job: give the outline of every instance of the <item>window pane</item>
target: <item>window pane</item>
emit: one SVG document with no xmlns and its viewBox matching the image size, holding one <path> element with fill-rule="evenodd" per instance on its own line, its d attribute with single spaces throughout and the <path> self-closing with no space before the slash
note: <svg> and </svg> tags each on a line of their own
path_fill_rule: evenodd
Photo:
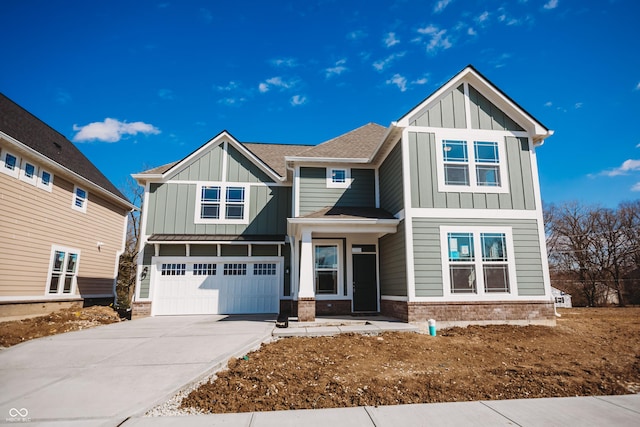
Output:
<svg viewBox="0 0 640 427">
<path fill-rule="evenodd" d="M 337 271 L 316 271 L 315 283 L 316 285 L 316 294 L 337 294 Z"/>
<path fill-rule="evenodd" d="M 201 207 L 201 218 L 206 219 L 204 218 L 213 219 L 218 219 L 219 217 L 219 205 L 217 204 L 203 204 Z"/>
<path fill-rule="evenodd" d="M 220 200 L 220 187 L 214 186 L 209 186 L 207 187 L 202 187 L 201 200 L 201 201 L 206 202 L 219 202 Z"/>
<path fill-rule="evenodd" d="M 76 191 L 76 196 L 81 199 L 85 199 L 86 197 L 86 192 L 83 190 L 79 188 L 77 188 Z"/>
<path fill-rule="evenodd" d="M 16 166 L 17 161 L 16 157 L 12 155 L 7 153 L 5 156 L 5 167 L 10 170 L 14 170 Z"/>
<path fill-rule="evenodd" d="M 445 180 L 445 185 L 469 185 L 468 166 L 464 165 L 458 165 L 444 164 Z"/>
<path fill-rule="evenodd" d="M 476 282 L 475 269 L 473 265 L 450 265 L 450 271 L 451 293 L 476 293 Z"/>
<path fill-rule="evenodd" d="M 501 233 L 481 233 L 482 249 L 482 257 L 483 261 L 507 261 L 506 242 L 505 234 Z"/>
<path fill-rule="evenodd" d="M 501 185 L 500 181 L 499 166 L 476 166 L 477 178 L 477 182 L 479 186 L 499 186 Z"/>
<path fill-rule="evenodd" d="M 244 202 L 244 188 L 242 187 L 231 187 L 227 188 L 227 197 L 226 201 L 229 202 Z"/>
<path fill-rule="evenodd" d="M 485 265 L 483 269 L 484 271 L 485 292 L 509 292 L 509 288 L 508 269 L 507 265 Z"/>
<path fill-rule="evenodd" d="M 449 260 L 455 262 L 465 262 L 474 261 L 474 246 L 472 233 L 448 233 Z"/>
<path fill-rule="evenodd" d="M 476 162 L 483 163 L 499 163 L 498 146 L 497 142 L 474 142 L 474 145 Z"/>
<path fill-rule="evenodd" d="M 77 259 L 78 255 L 76 254 L 70 253 L 68 259 L 66 272 L 71 274 L 75 273 L 77 263 Z"/>
<path fill-rule="evenodd" d="M 338 250 L 337 246 L 333 245 L 334 246 L 315 246 L 315 265 L 316 269 L 321 268 L 338 269 L 337 259 L 338 261 Z"/>
<path fill-rule="evenodd" d="M 66 275 L 65 278 L 64 284 L 63 293 L 70 293 L 71 291 L 72 285 L 73 275 Z"/>
<path fill-rule="evenodd" d="M 51 175 L 47 172 L 43 171 L 41 175 L 42 184 L 48 186 L 50 183 L 51 179 Z"/>
<path fill-rule="evenodd" d="M 346 171 L 344 170 L 332 170 L 332 182 L 337 183 L 345 183 L 346 181 Z"/>
<path fill-rule="evenodd" d="M 33 177 L 35 173 L 35 166 L 28 163 L 25 166 L 25 176 L 28 178 L 33 178 Z"/>
<path fill-rule="evenodd" d="M 449 161 L 462 162 L 467 162 L 468 160 L 467 145 L 465 141 L 452 141 L 445 140 L 443 143 L 443 157 L 445 162 Z"/>
<path fill-rule="evenodd" d="M 63 267 L 65 255 L 66 254 L 62 251 L 55 251 L 54 256 L 53 272 L 61 272 Z"/>
<path fill-rule="evenodd" d="M 226 208 L 226 218 L 229 219 L 243 219 L 244 215 L 244 205 L 227 205 Z"/>
<path fill-rule="evenodd" d="M 59 284 L 60 274 L 52 273 L 51 279 L 49 285 L 49 293 L 57 293 Z"/>
</svg>

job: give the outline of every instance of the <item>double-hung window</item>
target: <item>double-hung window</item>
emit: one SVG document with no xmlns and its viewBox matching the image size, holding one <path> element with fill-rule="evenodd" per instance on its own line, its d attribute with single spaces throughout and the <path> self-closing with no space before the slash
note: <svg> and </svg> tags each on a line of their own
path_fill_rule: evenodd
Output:
<svg viewBox="0 0 640 427">
<path fill-rule="evenodd" d="M 339 286 L 339 248 L 337 244 L 315 244 L 314 249 L 314 260 L 315 292 L 319 295 L 327 294 L 332 295 L 338 294 Z"/>
<path fill-rule="evenodd" d="M 247 187 L 243 185 L 239 185 L 235 184 L 231 185 L 214 183 L 210 184 L 198 184 L 197 189 L 195 216 L 194 223 L 230 223 L 241 224 L 248 222 L 247 213 Z"/>
<path fill-rule="evenodd" d="M 52 255 L 50 271 L 47 289 L 47 293 L 53 295 L 68 294 L 72 294 L 75 288 L 77 275 L 80 251 L 61 247 L 54 247 L 52 251 Z"/>
<path fill-rule="evenodd" d="M 438 167 L 439 175 L 438 190 L 444 192 L 470 192 L 501 193 L 508 192 L 507 184 L 506 159 L 503 141 L 492 140 L 485 135 L 468 135 L 463 138 L 457 138 L 441 137 L 437 150 L 438 156 Z M 454 134 L 450 136 L 465 136 L 460 134 Z"/>
<path fill-rule="evenodd" d="M 87 204 L 88 194 L 85 190 L 79 187 L 75 186 L 74 191 L 72 204 L 72 208 L 81 212 L 86 212 L 87 208 Z"/>
<path fill-rule="evenodd" d="M 470 230 L 463 227 L 441 227 L 443 251 L 443 272 L 445 287 L 445 294 L 456 295 L 471 295 L 510 294 L 514 293 L 515 275 L 515 266 L 512 245 L 511 232 L 510 228 L 481 228 Z"/>
</svg>

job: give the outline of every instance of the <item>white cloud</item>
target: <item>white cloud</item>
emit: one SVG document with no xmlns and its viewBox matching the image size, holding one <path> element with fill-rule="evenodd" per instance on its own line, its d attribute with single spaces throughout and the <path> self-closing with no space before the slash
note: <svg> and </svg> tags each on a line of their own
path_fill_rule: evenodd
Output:
<svg viewBox="0 0 640 427">
<path fill-rule="evenodd" d="M 264 93 L 268 92 L 271 88 L 289 89 L 293 88 L 297 84 L 297 80 L 285 80 L 281 77 L 278 76 L 267 79 L 265 82 L 261 82 L 258 87 L 260 92 Z"/>
<path fill-rule="evenodd" d="M 111 118 L 107 118 L 102 122 L 94 122 L 84 126 L 73 125 L 73 131 L 79 132 L 74 136 L 73 141 L 78 142 L 83 142 L 96 140 L 111 143 L 120 141 L 124 135 L 151 134 L 159 134 L 160 130 L 153 125 L 142 122 L 134 122 L 130 123 L 124 122 Z"/>
<path fill-rule="evenodd" d="M 636 148 L 640 148 L 640 143 L 636 145 Z"/>
<path fill-rule="evenodd" d="M 65 105 L 69 103 L 72 99 L 71 95 L 69 93 L 62 89 L 57 89 L 56 94 L 56 99 L 57 103 L 61 105 Z"/>
<path fill-rule="evenodd" d="M 395 85 L 399 88 L 401 92 L 403 92 L 407 90 L 407 79 L 399 74 L 395 73 L 392 77 L 392 78 L 386 81 L 386 84 L 391 85 Z"/>
<path fill-rule="evenodd" d="M 640 192 L 640 182 L 639 182 L 635 184 L 631 187 L 631 191 L 638 192 Z"/>
<path fill-rule="evenodd" d="M 477 33 L 473 27 L 469 27 L 467 30 L 467 34 L 471 36 L 476 36 L 477 34 Z"/>
<path fill-rule="evenodd" d="M 434 13 L 439 13 L 443 11 L 451 2 L 453 0 L 441 0 L 437 1 L 434 7 Z"/>
<path fill-rule="evenodd" d="M 416 31 L 420 34 L 429 36 L 429 40 L 426 47 L 427 52 L 431 53 L 435 53 L 439 50 L 444 50 L 448 49 L 452 47 L 452 43 L 448 36 L 446 36 L 446 29 L 440 29 L 434 25 L 430 25 L 424 28 L 420 28 Z"/>
<path fill-rule="evenodd" d="M 396 38 L 396 36 L 394 32 L 389 32 L 385 38 L 384 41 L 386 47 L 389 48 L 401 42 Z"/>
<path fill-rule="evenodd" d="M 216 91 L 223 92 L 229 92 L 235 90 L 239 88 L 239 84 L 237 82 L 233 81 L 229 81 L 229 83 L 223 86 L 216 86 L 214 87 Z"/>
<path fill-rule="evenodd" d="M 640 160 L 628 159 L 623 162 L 622 165 L 617 168 L 603 172 L 604 175 L 611 177 L 615 176 L 626 175 L 630 172 L 635 172 L 640 171 Z"/>
<path fill-rule="evenodd" d="M 579 109 L 583 107 L 584 103 L 582 102 L 578 102 L 574 104 L 574 108 L 577 109 Z"/>
<path fill-rule="evenodd" d="M 335 75 L 339 75 L 341 74 L 348 69 L 345 65 L 347 61 L 344 57 L 343 59 L 338 60 L 333 67 L 326 68 L 325 71 L 326 78 L 329 78 Z"/>
<path fill-rule="evenodd" d="M 293 68 L 298 66 L 299 65 L 296 59 L 292 58 L 277 58 L 269 61 L 274 67 Z"/>
<path fill-rule="evenodd" d="M 356 30 L 348 33 L 346 37 L 350 40 L 359 40 L 365 38 L 367 35 L 367 33 L 361 30 Z"/>
<path fill-rule="evenodd" d="M 639 91 L 640 91 L 640 82 L 638 82 L 637 85 L 636 85 L 634 90 Z"/>
<path fill-rule="evenodd" d="M 159 89 L 157 93 L 158 97 L 159 97 L 166 100 L 173 100 L 174 98 L 173 91 L 169 89 Z"/>
<path fill-rule="evenodd" d="M 301 95 L 295 95 L 291 98 L 290 103 L 293 106 L 299 106 L 307 103 L 307 99 L 305 96 Z"/>
<path fill-rule="evenodd" d="M 550 0 L 542 7 L 546 10 L 550 10 L 554 9 L 558 7 L 558 0 Z"/>
<path fill-rule="evenodd" d="M 247 98 L 241 97 L 226 97 L 228 98 L 223 98 L 219 100 L 218 99 L 218 103 L 223 105 L 230 106 L 238 106 L 245 102 Z"/>
<path fill-rule="evenodd" d="M 387 58 L 377 61 L 373 63 L 373 67 L 378 71 L 382 71 L 392 62 L 396 59 L 401 58 L 405 56 L 406 52 L 399 52 L 401 53 L 393 54 L 389 55 Z"/>
<path fill-rule="evenodd" d="M 490 15 L 488 11 L 484 11 L 483 13 L 476 18 L 476 20 L 479 24 L 483 24 L 484 23 L 488 20 Z"/>
<path fill-rule="evenodd" d="M 547 101 L 544 105 L 545 107 L 549 107 L 553 106 L 553 103 L 551 101 Z"/>
<path fill-rule="evenodd" d="M 427 83 L 428 81 L 428 77 L 425 75 L 422 77 L 412 81 L 411 84 L 414 85 L 423 85 Z"/>
</svg>

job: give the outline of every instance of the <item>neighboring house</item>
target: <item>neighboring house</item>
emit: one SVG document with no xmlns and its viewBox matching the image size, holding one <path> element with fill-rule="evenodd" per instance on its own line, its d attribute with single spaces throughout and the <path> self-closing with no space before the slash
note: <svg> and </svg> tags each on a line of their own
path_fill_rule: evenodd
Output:
<svg viewBox="0 0 640 427">
<path fill-rule="evenodd" d="M 114 301 L 118 259 L 123 250 L 128 213 L 133 207 L 126 199 L 69 140 L 0 93 L 0 316 L 40 313 L 71 305 Z"/>
<path fill-rule="evenodd" d="M 559 289 L 552 287 L 551 289 L 553 297 L 554 297 L 555 307 L 566 308 L 572 308 L 571 295 Z"/>
<path fill-rule="evenodd" d="M 139 271 L 134 307 L 135 314 L 251 313 L 289 311 L 301 320 L 312 320 L 318 315 L 378 312 L 412 322 L 433 318 L 448 324 L 504 322 L 553 324 L 555 317 L 549 277 L 535 149 L 552 133 L 470 65 L 388 128 L 371 123 L 316 146 L 241 143 L 225 130 L 179 162 L 133 175 L 145 187 Z"/>
</svg>

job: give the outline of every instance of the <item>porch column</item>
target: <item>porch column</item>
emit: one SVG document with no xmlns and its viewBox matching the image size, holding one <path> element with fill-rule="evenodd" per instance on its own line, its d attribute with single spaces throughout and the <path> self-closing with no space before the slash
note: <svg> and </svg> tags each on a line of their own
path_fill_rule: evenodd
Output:
<svg viewBox="0 0 640 427">
<path fill-rule="evenodd" d="M 300 271 L 298 297 L 298 319 L 303 322 L 315 320 L 315 303 L 314 280 L 313 251 L 312 238 L 310 230 L 302 232 L 300 256 Z"/>
</svg>

